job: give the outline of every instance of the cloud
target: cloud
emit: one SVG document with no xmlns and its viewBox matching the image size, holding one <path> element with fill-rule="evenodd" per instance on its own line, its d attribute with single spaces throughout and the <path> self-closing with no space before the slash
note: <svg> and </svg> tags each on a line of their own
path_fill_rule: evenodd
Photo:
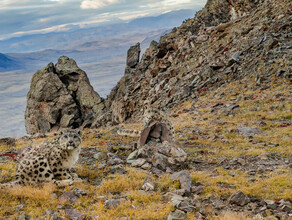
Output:
<svg viewBox="0 0 292 220">
<path fill-rule="evenodd" d="M 83 9 L 98 9 L 104 7 L 108 5 L 116 4 L 120 2 L 117 0 L 83 0 L 80 6 Z"/>
<path fill-rule="evenodd" d="M 126 20 L 144 16 L 156 16 L 167 11 L 183 9 L 197 9 L 203 6 L 207 0 L 20 0 L 0 0 L 0 40 L 7 39 L 12 37 L 21 36 L 32 34 L 65 31 L 74 25 L 74 28 L 81 27 L 92 27 L 100 25 L 102 23 L 113 23 L 119 21 L 119 19 Z M 96 9 L 94 10 L 83 10 L 85 9 Z"/>
</svg>

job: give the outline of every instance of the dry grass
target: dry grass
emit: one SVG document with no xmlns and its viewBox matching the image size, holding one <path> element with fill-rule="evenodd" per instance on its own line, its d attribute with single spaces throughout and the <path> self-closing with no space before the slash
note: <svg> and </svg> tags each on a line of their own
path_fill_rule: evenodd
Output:
<svg viewBox="0 0 292 220">
<path fill-rule="evenodd" d="M 202 94 L 195 103 L 191 100 L 179 106 L 171 112 L 178 117 L 171 117 L 176 131 L 176 140 L 189 154 L 190 159 L 194 158 L 204 160 L 210 163 L 215 163 L 227 158 L 245 156 L 266 156 L 271 154 L 280 153 L 282 157 L 292 157 L 291 134 L 291 125 L 282 123 L 291 120 L 291 99 L 289 90 L 291 86 L 284 81 L 279 80 L 266 90 L 261 90 L 249 81 L 249 87 L 244 86 L 248 83 L 243 80 L 241 83 L 233 82 L 226 88 L 222 88 Z M 128 174 L 108 174 L 109 168 L 96 168 L 101 164 L 97 163 L 89 165 L 77 164 L 77 174 L 82 178 L 90 181 L 73 185 L 86 191 L 87 195 L 81 197 L 71 206 L 79 212 L 91 216 L 99 216 L 99 219 L 118 219 L 122 217 L 127 217 L 133 219 L 166 219 L 168 215 L 173 209 L 172 205 L 163 199 L 164 193 L 180 188 L 179 182 L 173 182 L 167 173 L 159 178 L 150 175 L 157 187 L 156 192 L 147 193 L 140 191 L 145 179 L 149 175 L 144 171 L 132 168 L 126 168 Z M 292 199 L 291 171 L 285 169 L 277 169 L 265 172 L 264 176 L 254 175 L 251 182 L 251 177 L 241 170 L 233 170 L 238 176 L 231 176 L 227 170 L 219 167 L 191 173 L 192 181 L 204 184 L 204 190 L 198 198 L 202 199 L 214 196 L 219 196 L 227 198 L 233 193 L 240 190 L 250 196 L 254 196 L 263 199 Z M 43 215 L 44 211 L 48 209 L 57 211 L 60 200 L 51 198 L 52 193 L 59 195 L 66 191 L 70 191 L 70 188 L 58 189 L 51 185 L 47 185 L 42 188 L 30 187 L 15 187 L 9 190 L 1 190 L 0 197 L 0 218 L 15 219 L 19 213 L 14 210 L 17 205 L 24 204 L 25 214 L 36 218 Z M 130 152 L 129 148 L 136 142 L 138 138 L 122 137 L 111 131 L 113 127 L 95 130 L 86 129 L 83 133 L 83 148 L 91 146 L 97 147 L 102 151 L 106 151 L 109 146 L 116 150 L 116 154 L 125 156 Z M 17 162 L 6 160 L 0 164 L 0 183 L 11 181 L 15 173 Z M 247 137 L 240 135 L 234 131 L 240 126 L 258 127 L 264 132 L 253 137 L 254 143 Z M 218 107 L 216 111 L 212 113 L 212 106 L 218 103 L 231 104 L 235 103 L 241 106 L 230 116 L 226 115 L 224 108 Z M 112 199 L 116 196 L 127 197 L 118 207 L 107 210 L 104 206 L 105 199 Z M 250 219 L 249 217 L 239 213 L 223 213 L 217 217 L 210 214 L 210 219 Z M 18 149 L 37 144 L 46 139 L 40 138 L 31 142 L 27 140 L 17 140 L 15 148 Z M 124 124 L 123 128 L 141 130 L 142 124 L 140 122 L 133 124 Z M 9 146 L 0 145 L 0 151 L 10 150 Z M 188 219 L 195 219 L 195 211 L 188 214 Z M 271 143 L 279 144 L 273 147 L 257 143 Z M 259 127 L 259 121 L 264 121 L 267 125 Z M 100 184 L 94 185 L 91 184 L 99 179 Z M 59 215 L 65 217 L 65 213 L 60 210 Z M 189 112 L 190 107 L 195 110 Z"/>
<path fill-rule="evenodd" d="M 111 193 L 112 194 L 124 193 L 128 191 L 137 190 L 141 189 L 142 186 L 147 175 L 147 173 L 145 172 L 132 169 L 128 169 L 128 171 L 127 175 L 123 175 L 117 174 L 113 176 L 110 175 L 107 179 L 103 180 L 102 184 L 101 184 L 99 190 L 98 188 L 97 193 L 102 195 L 105 194 Z"/>
<path fill-rule="evenodd" d="M 3 190 L 0 190 L 0 216 L 5 217 L 3 216 L 8 216 L 15 213 L 15 207 L 20 204 L 24 205 L 23 209 L 27 215 L 32 216 L 30 217 L 35 217 L 43 215 L 44 211 L 47 209 L 57 210 L 58 200 L 51 198 L 51 194 L 56 190 L 56 186 L 52 184 L 47 184 L 40 188 L 29 186 L 15 186 L 11 188 Z"/>
</svg>

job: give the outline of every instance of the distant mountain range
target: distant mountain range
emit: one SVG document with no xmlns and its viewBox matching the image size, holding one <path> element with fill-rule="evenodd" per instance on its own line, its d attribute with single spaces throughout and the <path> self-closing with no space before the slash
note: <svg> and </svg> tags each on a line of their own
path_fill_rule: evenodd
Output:
<svg viewBox="0 0 292 220">
<path fill-rule="evenodd" d="M 45 66 L 50 62 L 56 62 L 60 56 L 65 55 L 75 60 L 78 64 L 87 74 L 93 87 L 102 97 L 106 97 L 124 73 L 127 51 L 130 46 L 140 42 L 142 53 L 149 45 L 152 40 L 159 41 L 160 37 L 171 30 L 173 27 L 178 26 L 186 19 L 194 16 L 195 10 L 180 10 L 171 12 L 154 17 L 148 17 L 136 19 L 126 23 L 113 24 L 94 28 L 80 29 L 76 29 L 66 32 L 32 35 L 8 39 L 0 41 L 0 122 L 0 137 L 18 135 L 25 135 L 24 120 L 24 114 L 26 102 L 26 95 L 29 89 L 31 77 L 36 70 Z"/>
<path fill-rule="evenodd" d="M 0 72 L 12 70 L 23 68 L 21 66 L 21 63 L 17 60 L 11 57 L 4 54 L 0 53 Z"/>
<path fill-rule="evenodd" d="M 115 58 L 119 56 L 125 57 L 127 49 L 133 44 L 138 42 L 142 42 L 142 50 L 147 48 L 152 40 L 159 40 L 160 36 L 170 31 L 172 28 L 181 24 L 183 20 L 194 16 L 195 10 L 177 10 L 154 17 L 147 17 L 135 19 L 127 23 L 112 24 L 105 26 L 101 26 L 93 28 L 81 29 L 65 32 L 56 32 L 45 34 L 38 34 L 8 39 L 0 41 L 1 52 L 5 52 L 0 58 L 0 72 L 24 69 L 37 69 L 52 61 L 56 61 L 60 55 L 65 55 L 75 59 L 80 64 L 94 63 Z"/>
</svg>

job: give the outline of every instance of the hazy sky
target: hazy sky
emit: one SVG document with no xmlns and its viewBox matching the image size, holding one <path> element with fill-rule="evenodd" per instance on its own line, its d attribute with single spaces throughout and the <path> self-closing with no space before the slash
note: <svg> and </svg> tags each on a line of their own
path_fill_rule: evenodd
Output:
<svg viewBox="0 0 292 220">
<path fill-rule="evenodd" d="M 10 38 L 16 36 L 20 36 L 28 34 L 41 33 L 45 33 L 53 31 L 65 31 L 70 29 L 74 26 L 85 27 L 95 26 L 101 23 L 108 22 L 114 22 L 120 20 L 127 20 L 142 16 L 155 15 L 174 10 L 181 9 L 198 9 L 204 6 L 207 0 L 0 0 L 0 39 Z"/>
</svg>

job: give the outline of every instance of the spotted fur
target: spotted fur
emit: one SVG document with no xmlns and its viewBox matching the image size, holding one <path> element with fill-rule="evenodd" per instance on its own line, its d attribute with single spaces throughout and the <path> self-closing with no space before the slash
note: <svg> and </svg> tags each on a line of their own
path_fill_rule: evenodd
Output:
<svg viewBox="0 0 292 220">
<path fill-rule="evenodd" d="M 44 142 L 38 146 L 33 148 L 28 151 L 20 161 L 17 168 L 14 184 L 18 184 L 25 185 L 29 184 L 32 185 L 36 185 L 42 184 L 46 182 L 53 182 L 59 186 L 72 184 L 74 180 L 80 180 L 75 173 L 71 173 L 70 170 L 77 161 L 81 150 L 81 140 L 80 133 L 73 130 L 68 130 L 60 134 L 62 135 L 57 139 L 51 142 Z"/>
<path fill-rule="evenodd" d="M 144 121 L 142 129 L 143 129 L 150 126 L 155 122 L 161 122 L 165 123 L 167 128 L 171 133 L 174 137 L 174 128 L 172 123 L 167 115 L 167 114 L 156 108 L 151 106 L 148 106 L 145 110 L 143 116 L 143 121 Z M 140 136 L 141 132 L 141 131 L 126 129 L 120 129 L 116 132 L 120 135 L 125 136 L 129 136 L 136 137 Z"/>
</svg>

